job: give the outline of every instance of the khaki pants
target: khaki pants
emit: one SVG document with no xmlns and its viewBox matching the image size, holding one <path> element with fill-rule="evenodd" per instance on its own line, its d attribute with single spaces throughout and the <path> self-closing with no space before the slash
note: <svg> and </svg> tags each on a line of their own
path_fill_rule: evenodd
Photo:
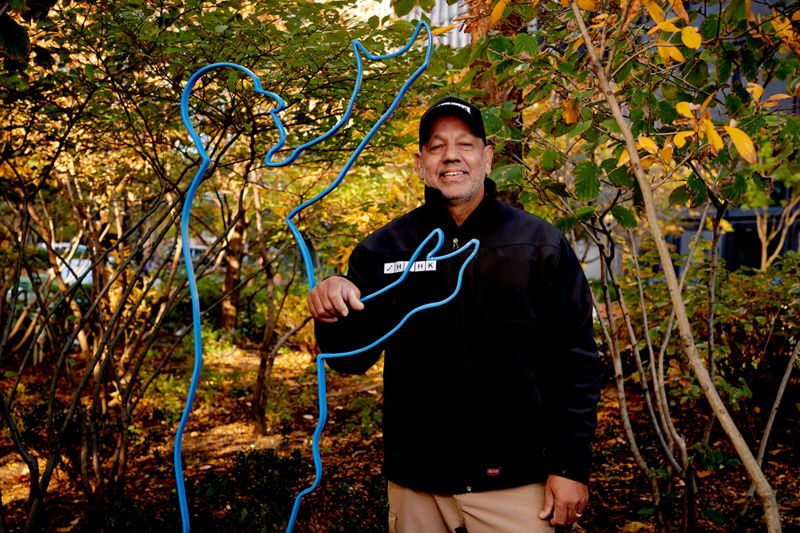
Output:
<svg viewBox="0 0 800 533">
<path fill-rule="evenodd" d="M 388 482 L 389 513 L 389 532 L 394 533 L 451 533 L 461 528 L 469 533 L 551 533 L 555 530 L 548 521 L 539 520 L 538 515 L 542 509 L 544 494 L 544 484 L 536 484 L 494 491 L 448 495 L 442 495 L 416 491 Z"/>
</svg>

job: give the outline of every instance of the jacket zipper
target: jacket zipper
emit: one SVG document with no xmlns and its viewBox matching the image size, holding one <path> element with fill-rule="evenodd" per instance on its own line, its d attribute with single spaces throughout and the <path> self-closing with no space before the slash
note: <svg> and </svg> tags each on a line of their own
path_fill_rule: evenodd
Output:
<svg viewBox="0 0 800 533">
<path fill-rule="evenodd" d="M 455 250 L 459 248 L 459 241 L 457 237 L 454 237 L 452 241 L 452 246 L 453 250 Z"/>
</svg>

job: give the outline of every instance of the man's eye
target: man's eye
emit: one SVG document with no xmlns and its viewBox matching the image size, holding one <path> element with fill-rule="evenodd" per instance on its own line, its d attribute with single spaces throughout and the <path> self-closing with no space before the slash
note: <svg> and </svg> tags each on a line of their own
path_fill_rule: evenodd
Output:
<svg viewBox="0 0 800 533">
<path fill-rule="evenodd" d="M 460 146 L 463 150 L 471 150 L 474 148 L 474 144 L 470 143 L 461 143 Z"/>
<path fill-rule="evenodd" d="M 444 146 L 440 144 L 430 145 L 429 150 L 430 152 L 439 151 Z"/>
</svg>

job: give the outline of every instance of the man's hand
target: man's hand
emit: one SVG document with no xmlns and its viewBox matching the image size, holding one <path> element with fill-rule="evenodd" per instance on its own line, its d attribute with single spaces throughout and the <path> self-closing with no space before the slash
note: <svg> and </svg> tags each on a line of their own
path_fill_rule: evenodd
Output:
<svg viewBox="0 0 800 533">
<path fill-rule="evenodd" d="M 309 309 L 313 318 L 325 323 L 332 323 L 337 321 L 338 317 L 346 317 L 351 309 L 358 311 L 363 309 L 364 305 L 360 300 L 360 291 L 353 283 L 346 278 L 339 276 L 332 276 L 321 281 L 309 294 L 308 301 Z"/>
<path fill-rule="evenodd" d="M 550 475 L 546 481 L 543 508 L 539 515 L 540 519 L 545 520 L 549 518 L 551 525 L 567 525 L 573 523 L 583 512 L 588 502 L 588 488 L 585 484 L 566 478 Z"/>
</svg>

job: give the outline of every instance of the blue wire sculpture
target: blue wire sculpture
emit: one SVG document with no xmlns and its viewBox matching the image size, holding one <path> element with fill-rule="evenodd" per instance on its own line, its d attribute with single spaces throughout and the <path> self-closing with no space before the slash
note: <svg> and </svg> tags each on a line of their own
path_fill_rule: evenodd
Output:
<svg viewBox="0 0 800 533">
<path fill-rule="evenodd" d="M 325 133 L 295 148 L 288 157 L 280 161 L 273 161 L 274 156 L 285 146 L 286 132 L 279 114 L 286 108 L 286 103 L 280 96 L 263 88 L 259 78 L 249 69 L 233 63 L 221 62 L 208 65 L 197 70 L 189 79 L 182 93 L 180 107 L 182 120 L 202 161 L 187 191 L 182 210 L 181 226 L 182 252 L 186 270 L 192 305 L 195 361 L 186 403 L 175 437 L 173 456 L 183 531 L 189 532 L 190 523 L 182 469 L 182 438 L 192 407 L 202 369 L 202 342 L 199 297 L 190 248 L 189 222 L 192 204 L 198 188 L 207 173 L 211 160 L 202 140 L 192 125 L 189 113 L 189 102 L 193 89 L 200 78 L 213 69 L 230 68 L 240 71 L 252 80 L 255 91 L 273 99 L 276 105 L 269 113 L 279 133 L 279 141 L 265 154 L 264 161 L 268 167 L 278 168 L 291 164 L 307 149 L 333 136 L 351 117 L 363 80 L 363 56 L 372 61 L 379 61 L 396 57 L 408 51 L 424 28 L 427 36 L 427 48 L 423 64 L 407 79 L 386 111 L 372 127 L 350 156 L 335 180 L 317 195 L 291 210 L 285 219 L 301 253 L 310 291 L 316 284 L 312 260 L 307 243 L 292 220 L 303 210 L 325 197 L 340 184 L 358 157 L 377 131 L 395 110 L 410 86 L 428 66 L 432 49 L 432 35 L 427 22 L 420 21 L 406 45 L 396 52 L 385 55 L 373 55 L 357 40 L 351 41 L 357 66 L 356 81 L 347 107 L 341 119 Z M 446 304 L 456 296 L 460 289 L 465 269 L 477 253 L 479 243 L 475 238 L 456 251 L 440 256 L 435 255 L 441 248 L 444 238 L 443 232 L 436 228 L 416 249 L 400 277 L 389 285 L 362 298 L 362 303 L 394 288 L 405 280 L 412 266 L 422 251 L 435 237 L 437 241 L 425 258 L 434 261 L 448 259 L 460 254 L 467 254 L 458 274 L 457 282 L 452 293 L 440 301 L 424 304 L 410 311 L 392 328 L 373 342 L 359 349 L 346 352 L 321 354 L 317 358 L 318 389 L 320 414 L 312 442 L 315 471 L 314 483 L 297 495 L 287 527 L 287 532 L 293 531 L 302 498 L 317 487 L 322 475 L 322 465 L 319 449 L 319 441 L 327 416 L 327 399 L 324 359 L 350 356 L 372 349 L 392 335 L 412 316 L 421 311 Z"/>
</svg>

